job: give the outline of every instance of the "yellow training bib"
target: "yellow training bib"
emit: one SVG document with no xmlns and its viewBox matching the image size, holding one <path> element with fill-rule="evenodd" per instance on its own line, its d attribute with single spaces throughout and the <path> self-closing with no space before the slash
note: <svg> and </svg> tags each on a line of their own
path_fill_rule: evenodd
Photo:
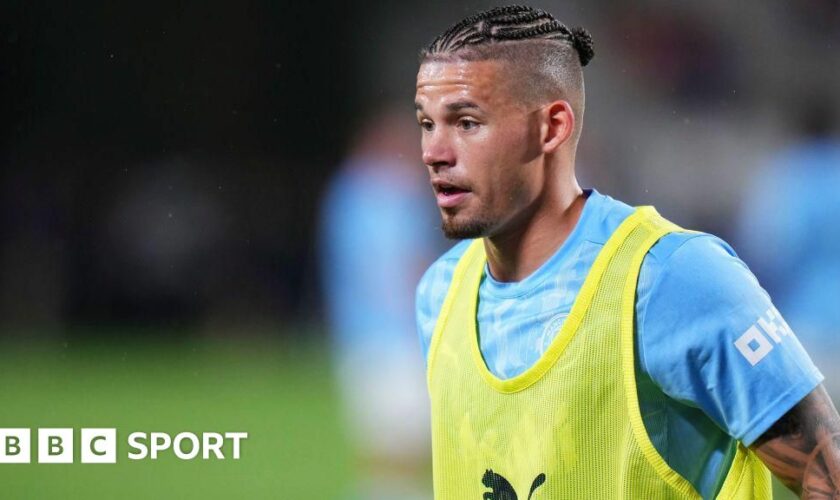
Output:
<svg viewBox="0 0 840 500">
<path fill-rule="evenodd" d="M 541 358 L 529 369 L 512 379 L 500 380 L 487 369 L 479 348 L 476 320 L 478 289 L 486 261 L 482 240 L 474 241 L 459 261 L 433 335 L 429 356 L 428 384 L 431 398 L 435 499 L 441 500 L 643 499 L 700 498 L 691 484 L 668 466 L 651 443 L 640 415 L 634 369 L 634 318 L 636 286 L 641 263 L 648 250 L 665 234 L 680 229 L 657 214 L 652 207 L 640 207 L 620 225 L 597 257 L 563 326 Z M 769 471 L 751 451 L 740 445 L 717 498 L 736 499 L 771 498 Z"/>
</svg>

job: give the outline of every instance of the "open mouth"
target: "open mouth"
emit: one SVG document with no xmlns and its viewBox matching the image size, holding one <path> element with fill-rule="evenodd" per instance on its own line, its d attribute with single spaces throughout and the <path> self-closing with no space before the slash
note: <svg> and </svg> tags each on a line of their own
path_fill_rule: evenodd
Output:
<svg viewBox="0 0 840 500">
<path fill-rule="evenodd" d="M 449 196 L 454 195 L 460 193 L 464 193 L 468 191 L 454 186 L 445 186 L 440 189 L 439 192 L 446 196 Z"/>
<path fill-rule="evenodd" d="M 450 183 L 438 180 L 432 182 L 436 195 L 438 206 L 442 208 L 451 208 L 456 206 L 464 200 L 471 191 L 467 188 Z"/>
</svg>

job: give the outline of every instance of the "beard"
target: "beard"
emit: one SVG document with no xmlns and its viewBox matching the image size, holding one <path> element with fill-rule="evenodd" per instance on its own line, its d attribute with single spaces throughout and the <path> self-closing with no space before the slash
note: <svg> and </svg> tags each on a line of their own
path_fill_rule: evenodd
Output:
<svg viewBox="0 0 840 500">
<path fill-rule="evenodd" d="M 494 221 L 488 219 L 474 218 L 463 221 L 459 221 L 454 217 L 448 217 L 444 216 L 442 222 L 441 228 L 446 238 L 454 240 L 473 239 L 487 236 L 491 228 L 495 225 Z"/>
</svg>

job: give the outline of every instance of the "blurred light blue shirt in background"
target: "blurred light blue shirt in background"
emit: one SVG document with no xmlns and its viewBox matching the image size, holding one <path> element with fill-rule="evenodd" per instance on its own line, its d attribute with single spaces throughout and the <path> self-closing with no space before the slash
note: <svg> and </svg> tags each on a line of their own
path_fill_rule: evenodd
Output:
<svg viewBox="0 0 840 500">
<path fill-rule="evenodd" d="M 422 358 L 415 334 L 413 291 L 424 270 L 440 251 L 439 217 L 431 201 L 431 190 L 422 168 L 389 152 L 376 150 L 373 154 L 356 154 L 343 164 L 330 184 L 322 205 L 320 245 L 320 268 L 332 345 L 333 368 L 343 404 L 349 437 L 362 460 L 354 491 L 349 498 L 418 500 L 430 497 L 426 469 L 431 439 L 429 432 L 429 411 Z M 382 140 L 393 140 L 387 132 Z"/>
<path fill-rule="evenodd" d="M 406 168 L 416 168 L 374 158 L 356 158 L 343 166 L 331 184 L 323 206 L 320 250 L 322 279 L 331 329 L 338 349 L 345 351 L 404 348 L 416 350 L 413 292 L 418 278 L 439 249 L 437 213 L 431 203 L 431 191 L 427 183 L 419 182 L 404 173 Z"/>
<path fill-rule="evenodd" d="M 771 292 L 780 309 L 828 376 L 826 385 L 835 398 L 840 394 L 839 370 L 834 369 L 840 350 L 840 141 L 824 138 L 800 143 L 774 156 L 773 160 L 755 175 L 745 198 L 739 224 L 738 240 L 744 256 Z"/>
</svg>

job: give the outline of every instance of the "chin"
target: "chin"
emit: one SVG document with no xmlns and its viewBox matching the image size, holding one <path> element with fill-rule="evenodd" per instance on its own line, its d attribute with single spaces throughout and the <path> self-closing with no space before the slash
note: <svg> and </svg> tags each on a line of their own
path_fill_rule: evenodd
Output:
<svg viewBox="0 0 840 500">
<path fill-rule="evenodd" d="M 456 240 L 480 238 L 487 235 L 492 225 L 489 221 L 476 218 L 468 219 L 462 217 L 452 216 L 448 217 L 444 214 L 441 228 L 444 234 L 447 238 Z"/>
</svg>

